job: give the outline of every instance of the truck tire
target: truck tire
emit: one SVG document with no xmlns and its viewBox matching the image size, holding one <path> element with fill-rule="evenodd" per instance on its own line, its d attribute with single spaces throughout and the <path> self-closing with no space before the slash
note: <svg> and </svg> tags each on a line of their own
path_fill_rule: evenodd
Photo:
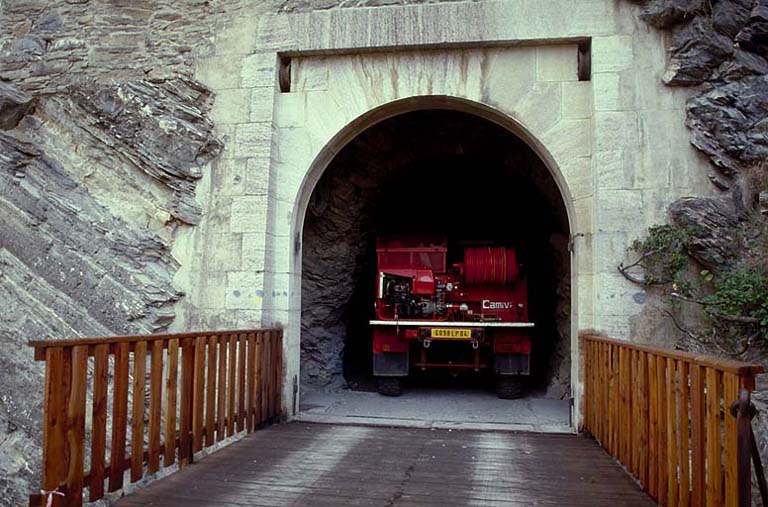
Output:
<svg viewBox="0 0 768 507">
<path fill-rule="evenodd" d="M 386 396 L 392 396 L 394 397 L 402 395 L 401 379 L 396 377 L 377 377 L 377 389 L 380 394 Z"/>
<path fill-rule="evenodd" d="M 523 382 L 516 377 L 508 376 L 498 376 L 496 384 L 496 391 L 498 398 L 505 399 L 515 399 L 523 397 L 525 393 L 525 388 Z"/>
</svg>

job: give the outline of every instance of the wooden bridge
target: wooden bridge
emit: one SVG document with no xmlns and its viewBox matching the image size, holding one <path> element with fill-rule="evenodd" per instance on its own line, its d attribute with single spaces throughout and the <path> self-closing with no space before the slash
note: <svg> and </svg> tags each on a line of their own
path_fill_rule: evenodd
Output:
<svg viewBox="0 0 768 507">
<path fill-rule="evenodd" d="M 197 506 L 358 505 L 541 506 L 749 506 L 751 501 L 751 456 L 755 453 L 749 398 L 759 366 L 587 336 L 582 341 L 584 400 L 582 436 L 281 423 L 282 335 L 278 329 L 31 342 L 37 359 L 46 361 L 42 491 L 30 497 L 30 505 L 74 506 L 127 492 L 116 505 Z"/>
</svg>

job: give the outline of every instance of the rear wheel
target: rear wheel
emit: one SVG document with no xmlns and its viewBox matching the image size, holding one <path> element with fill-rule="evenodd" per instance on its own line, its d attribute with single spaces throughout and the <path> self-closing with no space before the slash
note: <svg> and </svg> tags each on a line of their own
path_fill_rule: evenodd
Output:
<svg viewBox="0 0 768 507">
<path fill-rule="evenodd" d="M 515 399 L 523 397 L 525 393 L 525 386 L 520 378 L 511 376 L 498 376 L 496 383 L 496 392 L 498 397 L 502 399 Z"/>
<path fill-rule="evenodd" d="M 396 377 L 377 377 L 377 388 L 379 393 L 386 396 L 400 396 L 402 393 L 402 386 L 401 379 Z"/>
</svg>

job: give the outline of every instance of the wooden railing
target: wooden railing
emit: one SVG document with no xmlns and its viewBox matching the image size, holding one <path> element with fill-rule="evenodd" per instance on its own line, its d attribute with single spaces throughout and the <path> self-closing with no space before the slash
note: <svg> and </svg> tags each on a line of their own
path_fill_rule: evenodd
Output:
<svg viewBox="0 0 768 507">
<path fill-rule="evenodd" d="M 81 506 L 86 492 L 90 502 L 123 487 L 127 470 L 132 483 L 177 463 L 182 468 L 193 461 L 194 454 L 240 432 L 251 432 L 262 424 L 280 418 L 282 373 L 282 331 L 275 329 L 43 341 L 29 342 L 35 350 L 35 359 L 46 362 L 43 428 L 42 494 L 31 495 L 30 505 L 44 505 L 50 495 L 55 506 Z"/>
<path fill-rule="evenodd" d="M 652 498 L 665 506 L 684 507 L 738 507 L 739 497 L 738 433 L 736 419 L 727 414 L 733 401 L 738 400 L 741 389 L 754 390 L 755 375 L 763 372 L 763 368 L 757 365 L 618 341 L 595 336 L 582 336 L 585 393 L 584 400 L 584 429 L 593 435 L 607 451 L 620 461 Z"/>
</svg>

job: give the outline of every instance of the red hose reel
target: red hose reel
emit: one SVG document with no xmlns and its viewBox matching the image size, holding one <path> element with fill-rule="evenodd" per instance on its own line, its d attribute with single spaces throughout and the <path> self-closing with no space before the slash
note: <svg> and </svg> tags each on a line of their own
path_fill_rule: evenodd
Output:
<svg viewBox="0 0 768 507">
<path fill-rule="evenodd" d="M 515 249 L 503 247 L 464 247 L 464 268 L 465 282 L 469 285 L 505 285 L 511 283 L 518 277 L 519 271 Z"/>
</svg>

